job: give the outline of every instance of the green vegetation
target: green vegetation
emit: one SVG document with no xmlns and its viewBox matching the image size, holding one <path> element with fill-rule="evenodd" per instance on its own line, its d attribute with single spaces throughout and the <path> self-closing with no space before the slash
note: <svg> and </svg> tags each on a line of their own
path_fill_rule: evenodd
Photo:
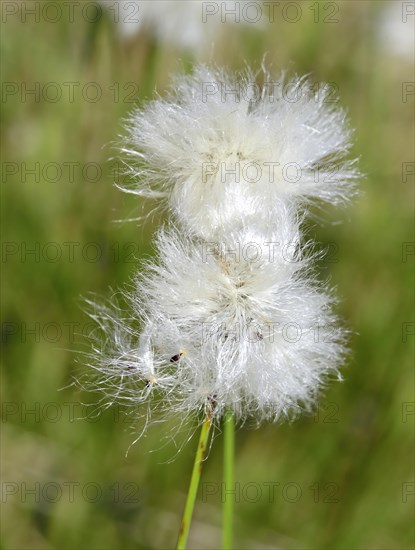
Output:
<svg viewBox="0 0 415 550">
<path fill-rule="evenodd" d="M 133 415 L 114 407 L 95 417 L 92 409 L 79 404 L 96 398 L 71 386 L 72 377 L 86 370 L 75 354 L 86 345 L 80 333 L 89 331 L 79 298 L 92 291 L 108 297 L 113 289 L 129 284 L 142 259 L 152 254 L 151 238 L 162 217 L 154 214 L 145 222 L 113 223 L 149 212 L 153 206 L 112 186 L 113 143 L 122 132 L 122 119 L 137 102 L 152 96 L 154 87 L 162 94 L 171 73 L 190 69 L 195 58 L 172 45 L 155 42 L 147 31 L 128 42 L 120 40 L 108 17 L 91 24 L 75 12 L 75 23 L 64 17 L 56 23 L 13 15 L 2 25 L 1 42 L 2 81 L 2 365 L 2 547 L 6 549 L 174 549 L 198 438 L 183 447 L 189 434 L 179 431 L 175 445 L 165 437 L 178 420 L 173 418 L 167 427 L 156 423 L 124 456 L 140 429 Z M 345 382 L 330 384 L 314 416 L 302 417 L 292 424 L 267 425 L 255 430 L 245 427 L 236 431 L 234 548 L 268 548 L 349 550 L 353 549 L 413 549 L 413 341 L 413 228 L 414 180 L 405 171 L 413 160 L 413 95 L 403 96 L 414 76 L 411 59 L 395 54 L 378 33 L 379 15 L 390 3 L 378 1 L 328 3 L 338 7 L 337 22 L 324 22 L 326 11 L 315 21 L 314 3 L 301 2 L 301 16 L 295 23 L 282 20 L 276 7 L 276 21 L 262 30 L 241 24 L 230 26 L 203 58 L 238 70 L 247 63 L 259 67 L 266 51 L 266 61 L 273 69 L 312 74 L 315 81 L 333 82 L 355 128 L 355 154 L 361 157 L 363 195 L 345 211 L 327 212 L 322 228 L 310 225 L 309 232 L 333 252 L 321 266 L 321 277 L 329 277 L 340 297 L 339 311 L 352 331 L 350 362 L 344 370 Z M 189 539 L 189 548 L 218 548 L 221 544 L 223 438 L 217 432 L 204 470 Z M 103 92 L 100 99 L 91 102 L 96 90 Z"/>
</svg>

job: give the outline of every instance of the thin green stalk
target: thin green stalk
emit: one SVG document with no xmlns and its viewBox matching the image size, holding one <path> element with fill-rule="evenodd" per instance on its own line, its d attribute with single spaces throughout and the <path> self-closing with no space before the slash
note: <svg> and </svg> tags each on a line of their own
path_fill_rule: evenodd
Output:
<svg viewBox="0 0 415 550">
<path fill-rule="evenodd" d="M 211 416 L 208 414 L 202 426 L 194 464 L 189 488 L 188 492 L 180 529 L 176 549 L 179 550 L 185 550 L 187 542 L 193 512 L 196 498 L 204 459 L 208 445 L 208 441 L 211 425 Z"/>
<path fill-rule="evenodd" d="M 235 421 L 233 412 L 229 410 L 225 414 L 224 429 L 224 479 L 225 497 L 223 507 L 223 550 L 232 550 L 233 544 L 233 523 L 234 501 L 232 497 L 232 492 L 234 488 L 234 456 L 235 434 Z"/>
</svg>

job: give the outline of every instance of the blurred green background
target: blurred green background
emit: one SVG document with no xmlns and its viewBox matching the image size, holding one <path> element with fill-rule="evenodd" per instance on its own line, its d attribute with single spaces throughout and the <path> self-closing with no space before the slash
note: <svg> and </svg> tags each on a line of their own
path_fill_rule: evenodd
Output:
<svg viewBox="0 0 415 550">
<path fill-rule="evenodd" d="M 84 368 L 74 360 L 89 326 L 80 306 L 80 296 L 92 291 L 105 296 L 131 281 L 142 257 L 152 254 L 151 237 L 162 218 L 154 216 L 145 223 L 116 221 L 138 216 L 152 207 L 113 187 L 113 143 L 123 131 L 122 118 L 138 103 L 167 88 L 170 73 L 189 71 L 198 59 L 236 69 L 260 66 L 263 56 L 276 75 L 283 68 L 334 84 L 356 130 L 354 154 L 361 157 L 363 196 L 348 210 L 328 212 L 326 224 L 310 228 L 310 235 L 325 245 L 336 243 L 335 261 L 322 263 L 321 274 L 337 287 L 341 302 L 338 310 L 353 331 L 352 352 L 343 383 L 330 385 L 315 414 L 288 425 L 268 425 L 256 430 L 242 428 L 236 433 L 236 549 L 413 549 L 414 478 L 413 313 L 413 231 L 414 67 L 407 27 L 414 25 L 410 2 L 276 2 L 273 23 L 263 15 L 259 26 L 245 21 L 216 25 L 212 31 L 214 44 L 188 48 L 171 36 L 160 37 L 152 26 L 143 26 L 126 39 L 110 9 L 96 12 L 93 2 L 2 2 L 1 58 L 2 72 L 2 369 L 2 505 L 2 549 L 162 549 L 174 547 L 193 460 L 196 438 L 182 448 L 188 434 L 178 434 L 176 444 L 164 440 L 166 429 L 156 423 L 124 456 L 137 431 L 133 418 L 115 406 L 96 418 L 81 403 L 94 398 L 67 384 Z M 189 542 L 189 548 L 221 548 L 222 440 L 217 436 L 205 466 Z M 208 32 L 200 11 L 195 32 Z M 175 17 L 184 23 L 188 16 L 179 5 Z M 174 29 L 180 38 L 181 24 Z"/>
</svg>

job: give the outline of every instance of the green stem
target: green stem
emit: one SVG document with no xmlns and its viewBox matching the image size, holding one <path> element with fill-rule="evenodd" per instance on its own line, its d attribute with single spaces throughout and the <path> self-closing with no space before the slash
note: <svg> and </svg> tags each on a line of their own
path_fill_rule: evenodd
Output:
<svg viewBox="0 0 415 550">
<path fill-rule="evenodd" d="M 189 533 L 191 520 L 193 512 L 199 484 L 204 458 L 206 453 L 211 425 L 211 416 L 208 414 L 202 426 L 194 464 L 189 488 L 177 543 L 176 550 L 185 550 Z"/>
<path fill-rule="evenodd" d="M 225 415 L 224 428 L 224 476 L 225 498 L 223 508 L 223 550 L 232 550 L 233 542 L 233 521 L 234 501 L 232 497 L 232 492 L 234 489 L 234 453 L 235 431 L 235 421 L 232 411 L 228 410 Z"/>
</svg>

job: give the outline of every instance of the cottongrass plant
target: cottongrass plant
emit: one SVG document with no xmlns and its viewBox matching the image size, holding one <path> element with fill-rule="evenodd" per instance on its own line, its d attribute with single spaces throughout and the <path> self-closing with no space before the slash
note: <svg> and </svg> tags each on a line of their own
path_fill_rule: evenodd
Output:
<svg viewBox="0 0 415 550">
<path fill-rule="evenodd" d="M 333 96 L 333 87 L 326 85 L 313 86 L 306 78 L 287 79 L 284 74 L 274 81 L 266 70 L 262 71 L 262 87 L 258 85 L 254 74 L 248 71 L 239 78 L 230 76 L 223 70 L 213 70 L 200 65 L 191 76 L 180 76 L 174 80 L 169 95 L 150 102 L 143 108 L 133 112 L 128 124 L 128 140 L 124 151 L 130 161 L 130 172 L 137 185 L 131 191 L 143 197 L 162 200 L 174 214 L 179 223 L 208 238 L 234 213 L 238 219 L 249 214 L 272 222 L 274 212 L 282 201 L 298 208 L 314 203 L 340 205 L 348 202 L 354 195 L 358 173 L 356 162 L 348 159 L 351 142 L 351 132 L 347 126 L 345 113 Z"/>
<path fill-rule="evenodd" d="M 195 54 L 199 57 L 211 51 L 215 43 L 223 37 L 231 25 L 235 24 L 262 29 L 269 23 L 269 8 L 257 2 L 257 17 L 249 13 L 249 9 L 237 0 L 226 0 L 219 3 L 202 0 L 98 0 L 99 4 L 107 11 L 107 17 L 116 24 L 117 32 L 122 40 L 134 39 L 137 35 L 147 33 L 157 42 Z"/>
<path fill-rule="evenodd" d="M 304 77 L 289 80 L 282 76 L 274 82 L 263 70 L 261 88 L 251 71 L 236 77 L 201 66 L 192 75 L 176 78 L 168 98 L 158 98 L 132 113 L 128 123 L 128 135 L 123 150 L 135 185 L 128 191 L 157 201 L 172 215 L 169 224 L 159 230 L 155 241 L 158 257 L 137 274 L 134 288 L 127 297 L 135 327 L 119 308 L 95 305 L 93 314 L 106 335 L 104 343 L 96 343 L 91 364 L 98 373 L 97 385 L 112 402 L 124 399 L 130 404 L 143 407 L 149 419 L 155 412 L 200 420 L 201 433 L 177 547 L 185 549 L 200 476 L 212 426 L 223 422 L 225 484 L 233 486 L 234 423 L 290 420 L 303 410 L 311 410 L 321 389 L 330 378 L 341 378 L 339 370 L 346 353 L 346 335 L 333 310 L 334 299 L 331 290 L 318 281 L 312 268 L 321 255 L 303 235 L 303 222 L 312 203 L 345 204 L 354 195 L 359 174 L 354 161 L 348 160 L 351 134 L 343 110 L 330 101 L 329 87 L 314 88 Z M 232 504 L 229 499 L 224 508 L 224 548 L 232 548 Z"/>
</svg>

